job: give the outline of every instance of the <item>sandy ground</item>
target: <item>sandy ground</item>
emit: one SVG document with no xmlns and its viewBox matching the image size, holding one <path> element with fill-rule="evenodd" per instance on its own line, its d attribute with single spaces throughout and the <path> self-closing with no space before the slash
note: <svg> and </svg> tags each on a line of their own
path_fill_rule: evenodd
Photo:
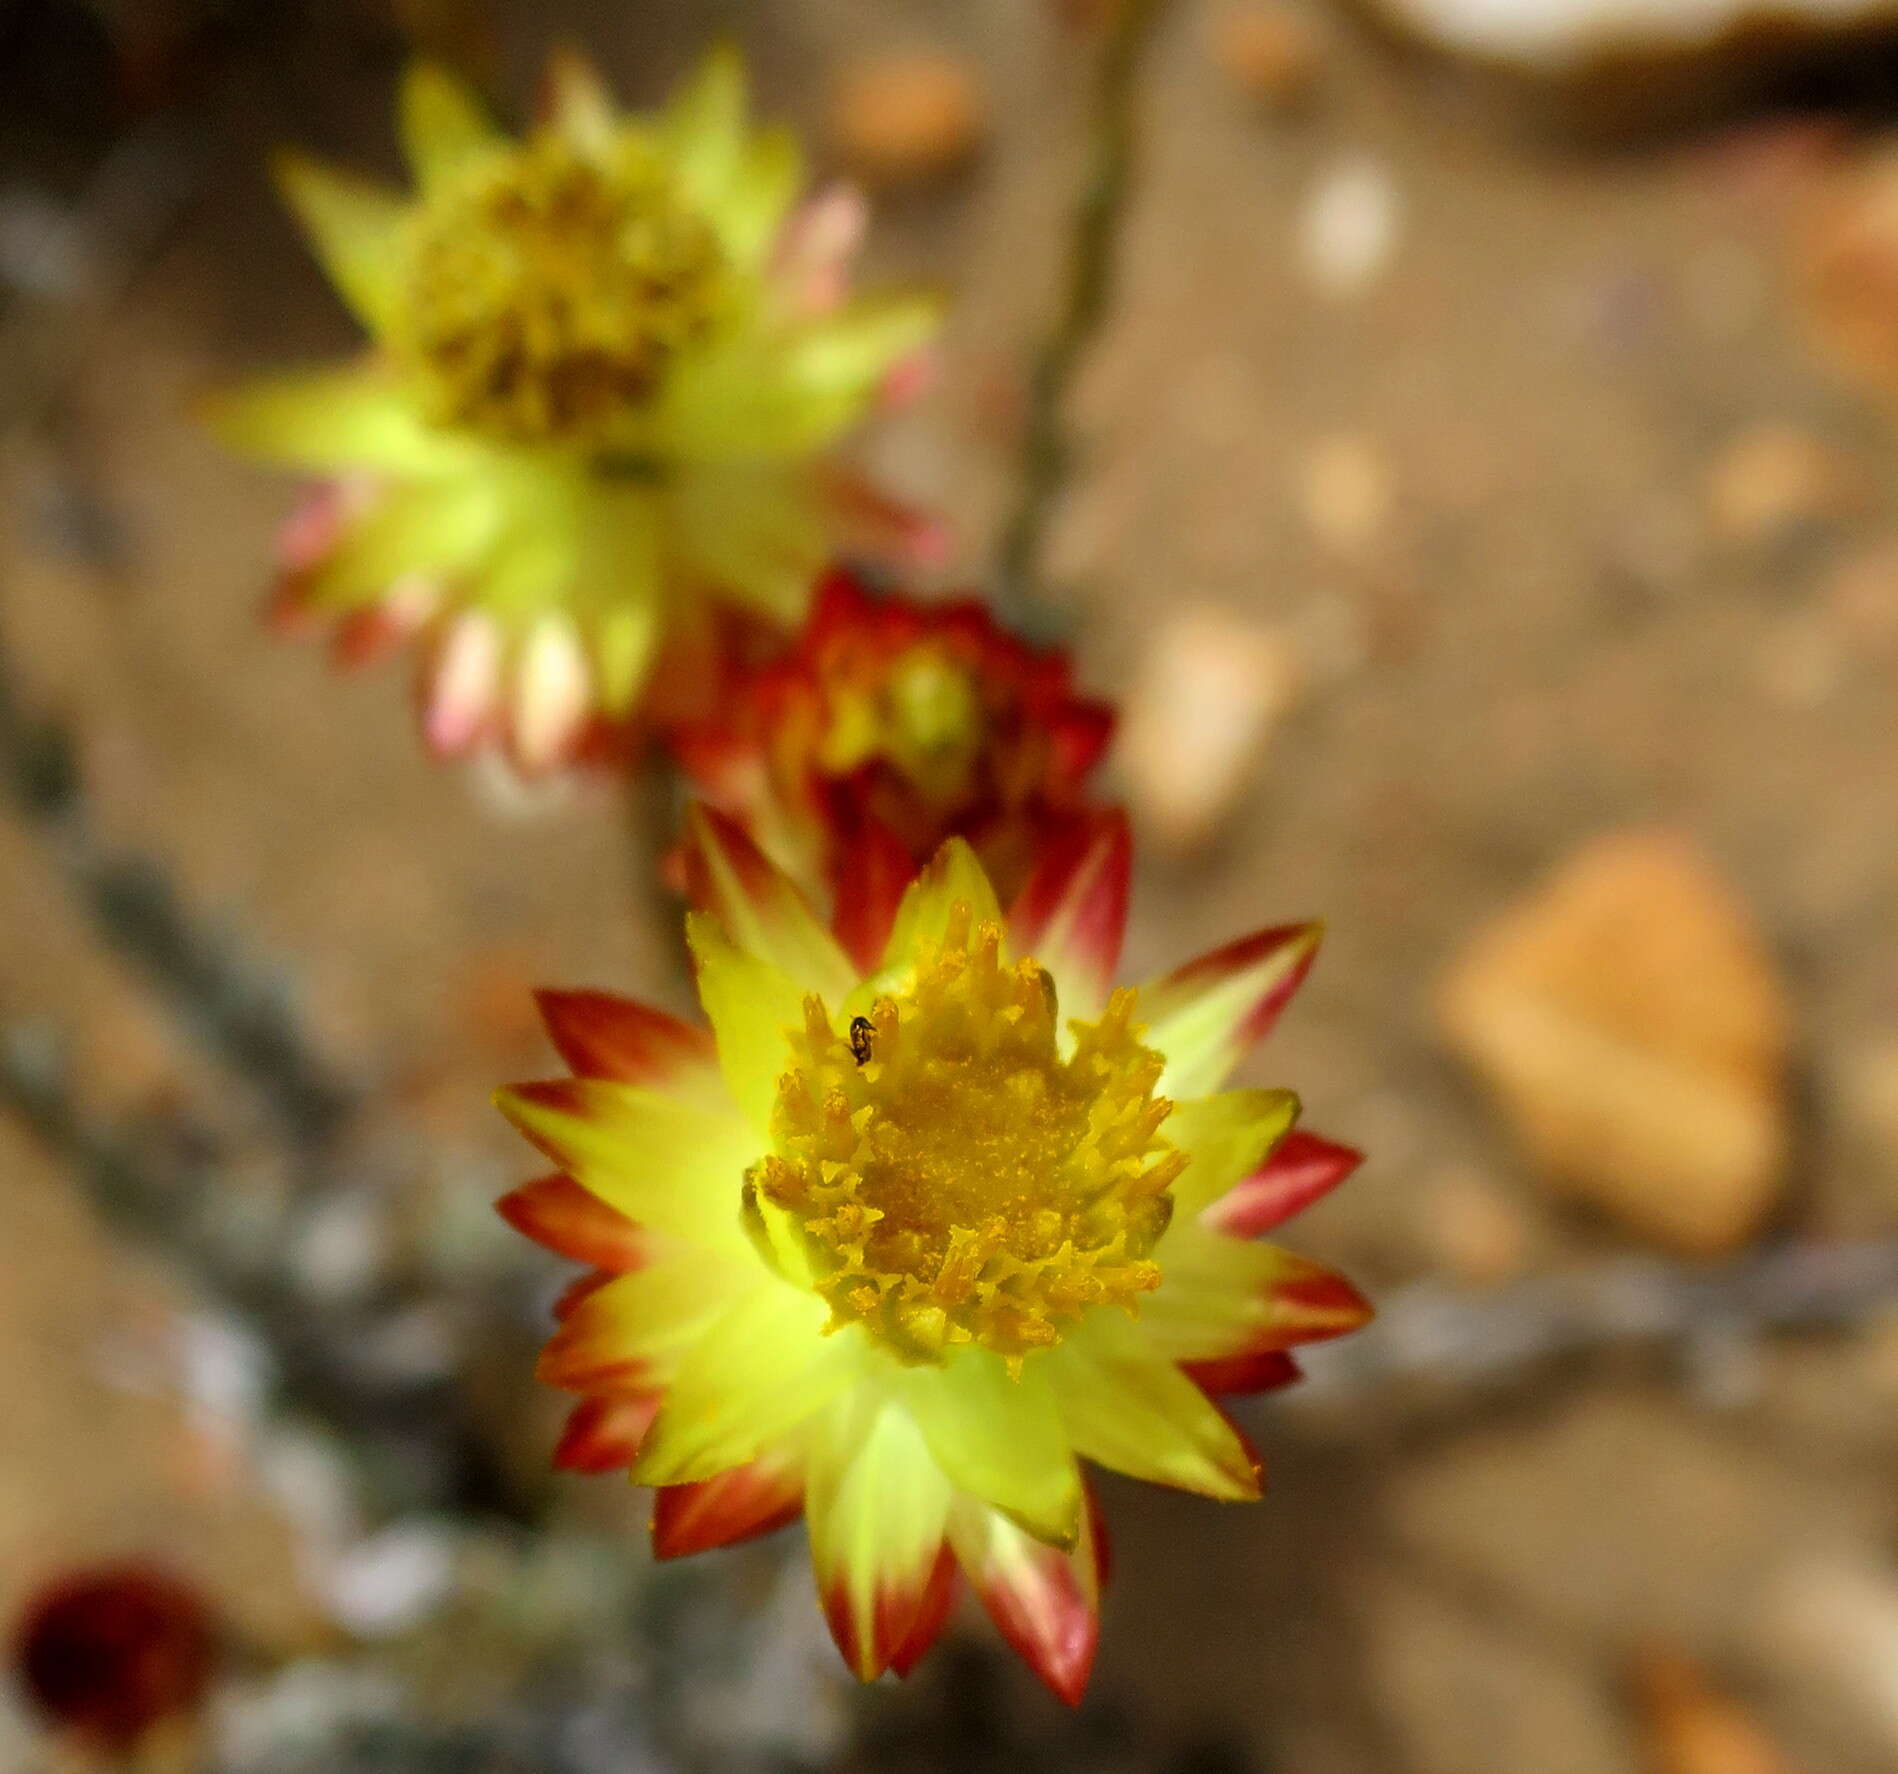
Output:
<svg viewBox="0 0 1898 1774">
<path fill-rule="evenodd" d="M 1051 536 L 1050 576 L 1091 682 L 1119 694 L 1174 611 L 1201 603 L 1266 626 L 1296 653 L 1303 687 L 1248 789 L 1198 856 L 1142 859 L 1128 967 L 1135 974 L 1265 922 L 1321 912 L 1332 931 L 1322 965 L 1255 1075 L 1300 1089 L 1313 1122 L 1367 1147 L 1365 1171 L 1301 1228 L 1304 1245 L 1382 1289 L 1439 1273 L 1470 1285 L 1471 1238 L 1501 1237 L 1505 1267 L 1556 1268 L 1628 1250 L 1626 1234 L 1543 1193 L 1432 1027 L 1430 989 L 1469 934 L 1590 835 L 1653 820 L 1693 833 L 1755 913 L 1791 983 L 1802 1089 L 1791 1234 L 1875 1235 L 1898 1219 L 1898 1120 L 1878 1062 L 1898 1038 L 1898 734 L 1891 715 L 1898 626 L 1858 628 L 1840 577 L 1898 539 L 1892 419 L 1815 363 L 1788 295 L 1785 240 L 1832 153 L 1825 130 L 1760 119 L 1623 150 L 1562 146 L 1458 82 L 1391 60 L 1325 13 L 1319 89 L 1295 116 L 1267 117 L 1235 91 L 1208 47 L 1212 8 L 1180 0 L 1161 27 L 1140 86 L 1146 167 L 1125 226 L 1123 282 L 1071 405 L 1082 451 Z M 468 1225 L 522 1167 L 485 1091 L 543 1058 L 521 1007 L 530 981 L 587 981 L 669 995 L 620 809 L 601 796 L 512 810 L 418 755 L 398 671 L 345 682 L 255 625 L 271 534 L 290 489 L 220 457 L 187 420 L 192 391 L 256 364 L 343 349 L 349 329 L 268 201 L 255 158 L 274 135 L 386 165 L 387 55 L 301 67 L 235 66 L 203 100 L 200 185 L 163 247 L 69 354 L 48 424 L 13 439 L 4 466 L 0 577 L 9 642 L 39 691 L 79 725 L 104 822 L 293 970 L 299 1003 L 352 1072 L 390 1092 L 418 1150 L 426 1208 Z M 1629 1660 L 1654 1640 L 1701 1661 L 1809 1768 L 1871 1774 L 1898 1755 L 1898 1358 L 1889 1324 L 1742 1353 L 1738 1382 L 1710 1386 L 1671 1360 L 1578 1363 L 1472 1399 L 1262 1416 L 1277 1495 L 1245 1512 L 1110 1486 L 1121 1555 L 1097 1687 L 1159 1741 L 1208 1746 L 1201 1764 L 1331 1774 L 1608 1774 L 1638 1765 Z M 158 1547 L 212 1581 L 260 1642 L 290 1648 L 318 1633 L 268 1503 L 177 1400 L 161 1352 L 171 1284 L 113 1250 L 57 1170 L 6 1134 L 11 1230 L 0 1251 L 0 1616 L 40 1573 L 80 1554 Z M 1008 507 L 1024 374 L 1053 302 L 1080 151 L 1083 43 L 1042 7 L 828 1 L 735 10 L 769 106 L 817 127 L 826 76 L 866 48 L 927 40 L 973 58 L 993 110 L 991 141 L 966 175 L 887 206 L 870 274 L 939 281 L 956 299 L 940 387 L 871 451 L 892 482 L 953 516 L 962 578 L 980 578 Z M 91 938 L 28 838 L 0 829 L 0 1007 L 69 1029 L 88 1090 L 113 1105 L 208 1081 Z M 708 20 L 681 0 L 640 11 L 566 0 L 505 21 L 502 87 L 519 94 L 550 25 L 589 43 L 637 97 L 661 92 Z M 1798 427 L 1838 464 L 1824 507 L 1763 537 L 1709 512 L 1708 477 L 1736 437 L 1765 423 Z M 1343 174 L 1395 206 L 1389 261 L 1359 295 L 1327 295 L 1299 242 L 1314 193 Z M 74 545 L 73 503 L 110 521 L 110 557 Z M 1339 461 L 1372 491 L 1339 514 L 1322 489 Z"/>
</svg>

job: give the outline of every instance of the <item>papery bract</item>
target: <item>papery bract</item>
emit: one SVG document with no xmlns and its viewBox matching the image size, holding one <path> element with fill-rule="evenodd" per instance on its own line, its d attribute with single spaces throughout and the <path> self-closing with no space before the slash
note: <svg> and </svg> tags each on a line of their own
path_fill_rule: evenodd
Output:
<svg viewBox="0 0 1898 1774">
<path fill-rule="evenodd" d="M 374 339 L 370 354 L 348 366 L 271 375 L 209 403 L 212 425 L 233 448 L 328 477 L 284 532 L 281 611 L 336 619 L 339 657 L 355 664 L 419 637 L 422 730 L 444 756 L 498 744 L 525 772 L 621 751 L 635 715 L 670 720 L 705 703 L 715 685 L 720 620 L 798 621 L 826 555 L 839 544 L 927 541 L 927 533 L 826 459 L 826 452 L 895 387 L 908 386 L 935 319 L 927 301 L 848 297 L 847 268 L 864 226 L 860 201 L 845 191 L 802 199 L 802 155 L 788 134 L 749 126 L 742 65 L 723 50 L 656 116 L 618 113 L 590 68 L 569 55 L 550 67 L 546 118 L 520 141 L 501 135 L 471 92 L 438 67 L 414 67 L 402 91 L 402 134 L 417 188 L 411 198 L 290 154 L 278 162 L 279 183 L 343 298 Z"/>
<path fill-rule="evenodd" d="M 1087 796 L 1088 780 L 1112 737 L 1112 710 L 1077 693 L 1066 653 L 1033 648 L 1008 632 L 974 598 L 928 604 L 901 595 L 877 595 L 841 568 L 825 578 L 810 616 L 785 656 L 754 668 L 729 687 L 714 718 L 678 727 L 668 739 L 699 794 L 738 821 L 758 845 L 833 913 L 853 953 L 882 940 L 863 920 L 864 903 L 908 882 L 950 836 L 968 840 L 1004 899 L 1020 891 L 1037 853 L 1066 842 L 1085 843 L 1101 816 Z"/>
<path fill-rule="evenodd" d="M 1126 904 L 1130 846 L 1119 819 L 1041 861 L 1007 913 L 969 845 L 952 839 L 909 887 L 895 887 L 865 912 L 876 956 L 854 961 L 794 886 L 729 819 L 701 810 L 693 820 L 702 904 L 688 923 L 708 1032 L 601 993 L 547 994 L 542 1008 L 572 1077 L 503 1091 L 500 1106 L 560 1172 L 506 1198 L 501 1211 L 531 1237 L 590 1266 L 541 1362 L 544 1380 L 582 1395 L 558 1458 L 589 1472 L 620 1464 L 657 1491 L 653 1542 L 662 1557 L 728 1544 L 805 1514 L 822 1606 L 844 1658 L 861 1677 L 908 1671 L 942 1626 L 959 1569 L 1009 1640 L 1063 1699 L 1078 1700 L 1094 1655 L 1104 1552 L 1081 1461 L 1231 1501 L 1259 1495 L 1259 1458 L 1208 1394 L 1278 1387 L 1297 1377 L 1288 1350 L 1359 1326 L 1369 1308 L 1340 1276 L 1253 1237 L 1344 1177 L 1356 1154 L 1290 1130 L 1298 1107 L 1288 1092 L 1224 1087 L 1244 1045 L 1263 1036 L 1312 960 L 1315 927 L 1282 927 L 1138 989 L 1112 986 Z"/>
</svg>

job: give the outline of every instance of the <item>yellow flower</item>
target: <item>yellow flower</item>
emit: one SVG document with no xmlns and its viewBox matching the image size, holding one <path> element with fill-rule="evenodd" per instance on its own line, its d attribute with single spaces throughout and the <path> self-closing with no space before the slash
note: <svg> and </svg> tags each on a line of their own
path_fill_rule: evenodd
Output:
<svg viewBox="0 0 1898 1774">
<path fill-rule="evenodd" d="M 931 305 L 916 299 L 848 299 L 844 276 L 864 223 L 855 195 L 835 190 L 801 203 L 803 160 L 789 134 L 749 128 L 743 66 L 721 49 L 658 115 L 618 114 L 589 67 L 570 57 L 552 64 L 548 117 L 520 141 L 500 135 L 470 91 L 436 66 L 414 66 L 402 90 L 402 135 L 417 187 L 412 199 L 292 154 L 278 162 L 279 183 L 339 292 L 372 336 L 372 352 L 345 366 L 274 375 L 213 400 L 210 421 L 231 447 L 333 479 L 288 540 L 291 605 L 344 618 L 343 651 L 353 658 L 427 627 L 422 704 L 427 737 L 445 755 L 500 738 L 529 770 L 560 762 L 636 712 L 662 658 L 670 676 L 705 680 L 716 608 L 787 623 L 800 617 L 843 518 L 846 482 L 820 459 L 913 361 L 934 328 Z M 859 521 L 879 507 L 856 496 Z"/>
<path fill-rule="evenodd" d="M 1048 859 L 1005 915 L 971 849 L 952 840 L 891 909 L 880 957 L 866 975 L 734 824 L 699 812 L 694 833 L 709 903 L 688 922 L 708 1033 L 604 994 L 547 994 L 542 1007 L 574 1078 L 502 1092 L 500 1106 L 561 1171 L 502 1202 L 514 1225 L 595 1270 L 568 1297 L 540 1373 L 582 1396 L 557 1459 L 659 1487 L 653 1533 L 661 1557 L 732 1541 L 806 1514 L 819 1591 L 839 1648 L 859 1676 L 907 1670 L 940 1630 L 960 1566 L 1003 1631 L 1063 1698 L 1078 1699 L 1094 1652 L 1101 1553 L 1081 1461 L 1233 1501 L 1259 1495 L 1258 1458 L 1208 1393 L 1259 1390 L 1295 1378 L 1288 1348 L 1355 1328 L 1369 1310 L 1344 1280 L 1257 1237 L 1349 1172 L 1357 1154 L 1290 1130 L 1298 1107 L 1287 1091 L 1222 1088 L 1308 969 L 1318 937 L 1309 925 L 1269 930 L 1144 987 L 1112 989 L 1129 883 L 1125 824 Z"/>
</svg>

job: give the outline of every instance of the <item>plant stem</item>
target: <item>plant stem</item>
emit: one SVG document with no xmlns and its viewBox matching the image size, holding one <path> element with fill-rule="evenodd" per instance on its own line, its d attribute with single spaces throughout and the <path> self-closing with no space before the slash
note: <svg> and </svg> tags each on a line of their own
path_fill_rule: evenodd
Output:
<svg viewBox="0 0 1898 1774">
<path fill-rule="evenodd" d="M 1106 313 L 1113 290 L 1120 240 L 1133 182 L 1137 147 L 1136 90 L 1142 55 L 1169 0 L 1116 0 L 1102 49 L 1088 112 L 1087 169 L 1073 218 L 1061 308 L 1031 370 L 1016 507 L 999 546 L 997 604 L 1018 617 L 1028 614 L 1043 595 L 1042 562 L 1047 528 L 1072 470 L 1074 450 L 1066 431 L 1065 409 L 1071 385 Z"/>
<path fill-rule="evenodd" d="M 335 1137 L 355 1105 L 356 1091 L 323 1057 L 296 1017 L 276 974 L 189 910 L 161 866 L 152 858 L 108 845 L 94 828 L 73 739 L 60 724 L 29 713 L 15 683 L 6 651 L 0 644 L 0 792 L 43 839 L 65 874 L 71 892 L 108 947 L 135 966 L 188 1035 L 250 1088 L 293 1147 L 312 1153 Z"/>
</svg>

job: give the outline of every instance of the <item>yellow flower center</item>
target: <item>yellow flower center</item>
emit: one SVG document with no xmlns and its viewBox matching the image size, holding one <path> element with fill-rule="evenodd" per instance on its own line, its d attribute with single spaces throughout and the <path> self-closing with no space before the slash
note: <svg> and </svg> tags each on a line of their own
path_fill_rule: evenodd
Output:
<svg viewBox="0 0 1898 1774">
<path fill-rule="evenodd" d="M 969 796 L 985 737 L 985 714 L 979 692 L 966 668 L 934 648 L 918 647 L 907 653 L 870 688 L 840 690 L 832 696 L 831 721 L 819 758 L 826 771 L 842 775 L 880 757 L 886 760 L 932 804 L 953 805 Z"/>
<path fill-rule="evenodd" d="M 685 203 L 656 159 L 624 143 L 609 159 L 590 156 L 557 131 L 543 131 L 516 148 L 497 153 L 427 202 L 415 217 L 405 293 L 391 338 L 395 349 L 422 381 L 434 419 L 512 443 L 601 443 L 629 410 L 651 396 L 673 354 L 706 333 L 729 303 L 731 280 L 720 240 L 706 220 Z"/>
<path fill-rule="evenodd" d="M 774 1107 L 774 1150 L 746 1176 L 752 1213 L 783 1212 L 800 1240 L 835 1327 L 859 1321 L 906 1362 L 938 1362 L 953 1346 L 978 1342 L 1015 1362 L 1059 1341 L 1065 1327 L 1095 1305 L 1132 1306 L 1161 1279 L 1150 1255 L 1172 1212 L 1170 1186 L 1187 1162 L 1159 1133 L 1173 1105 L 1155 1092 L 1163 1061 L 1138 1039 L 1132 991 L 1117 991 L 1098 1022 L 1070 1021 L 1070 1042 L 1059 1039 L 1053 983 L 1036 961 L 1003 962 L 1000 930 L 958 906 L 942 947 L 923 956 L 909 989 L 880 998 L 841 1035 L 819 999 L 810 997 Z"/>
</svg>

